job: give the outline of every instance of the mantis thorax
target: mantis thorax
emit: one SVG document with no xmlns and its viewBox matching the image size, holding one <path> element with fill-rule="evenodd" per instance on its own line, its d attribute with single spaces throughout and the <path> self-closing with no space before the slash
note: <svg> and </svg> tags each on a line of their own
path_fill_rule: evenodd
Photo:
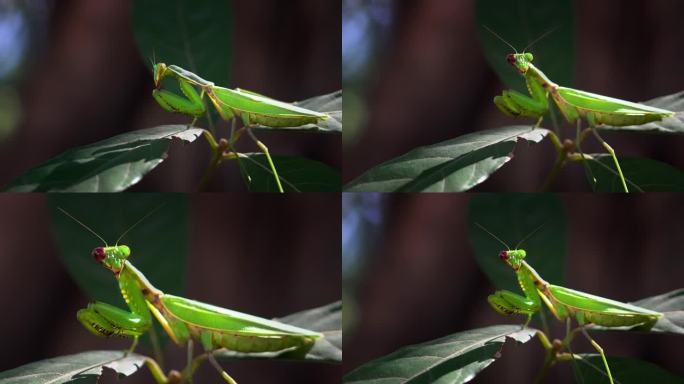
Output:
<svg viewBox="0 0 684 384">
<path fill-rule="evenodd" d="M 114 246 L 96 247 L 92 252 L 92 256 L 106 268 L 116 274 L 118 274 L 123 268 L 126 258 L 130 256 L 130 248 L 125 245 L 118 245 Z"/>
<path fill-rule="evenodd" d="M 521 249 L 516 249 L 512 250 L 500 251 L 499 257 L 516 271 L 519 269 L 523 261 L 526 256 L 526 251 Z"/>
<path fill-rule="evenodd" d="M 521 74 L 525 74 L 529 68 L 530 64 L 534 60 L 532 53 L 523 53 L 507 54 L 506 61 L 517 69 Z"/>
</svg>

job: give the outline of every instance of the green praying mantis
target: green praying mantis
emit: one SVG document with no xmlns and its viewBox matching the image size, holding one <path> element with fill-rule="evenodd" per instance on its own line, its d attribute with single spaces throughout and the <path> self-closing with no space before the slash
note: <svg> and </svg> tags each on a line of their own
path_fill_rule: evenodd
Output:
<svg viewBox="0 0 684 384">
<path fill-rule="evenodd" d="M 579 160 L 592 159 L 581 152 L 580 144 L 587 132 L 580 132 L 581 119 L 586 120 L 589 125 L 589 129 L 612 158 L 621 181 L 624 192 L 630 192 L 614 150 L 599 134 L 595 127 L 603 124 L 617 126 L 639 125 L 661 120 L 674 115 L 672 111 L 662 109 L 561 86 L 553 82 L 538 68 L 532 64 L 534 54 L 524 51 L 530 46 L 550 32 L 546 33 L 538 38 L 520 53 L 510 44 L 489 28 L 484 26 L 487 30 L 514 50 L 514 52 L 506 56 L 507 63 L 516 68 L 524 78 L 530 97 L 513 90 L 505 90 L 493 99 L 495 104 L 504 114 L 513 117 L 529 117 L 538 119 L 535 128 L 541 124 L 544 114 L 549 111 L 549 95 L 568 122 L 577 124 L 576 144 L 579 151 Z M 551 139 L 559 154 L 565 154 L 566 150 L 554 132 L 549 131 Z"/>
<path fill-rule="evenodd" d="M 517 249 L 522 241 L 513 249 L 478 223 L 476 225 L 505 246 L 507 250 L 500 252 L 499 258 L 515 271 L 523 296 L 507 290 L 500 290 L 489 296 L 488 301 L 494 310 L 503 315 L 519 314 L 528 315 L 523 327 L 528 325 L 533 315 L 541 310 L 542 301 L 559 321 L 567 321 L 568 327 L 572 318 L 580 325 L 574 330 L 569 332 L 561 347 L 552 345 L 541 331 L 537 333 L 549 355 L 546 359 L 556 359 L 555 355 L 562 346 L 568 346 L 577 332 L 581 332 L 599 353 L 603 362 L 605 370 L 611 384 L 613 380 L 611 372 L 603 350 L 587 332 L 585 328 L 589 323 L 605 327 L 615 327 L 636 326 L 649 330 L 663 315 L 662 313 L 560 286 L 548 283 L 525 261 L 526 251 L 522 249 Z M 571 354 L 568 358 L 575 359 L 577 355 Z"/>
<path fill-rule="evenodd" d="M 109 337 L 116 336 L 134 338 L 128 352 L 132 352 L 137 345 L 138 338 L 152 328 L 152 317 L 156 318 L 171 340 L 178 345 L 188 345 L 188 363 L 183 373 L 171 371 L 167 377 L 154 359 L 147 358 L 145 362 L 157 384 L 168 384 L 191 381 L 194 372 L 204 359 L 208 359 L 227 383 L 236 384 L 235 380 L 220 366 L 212 353 L 221 349 L 247 353 L 284 351 L 303 356 L 312 348 L 316 340 L 325 337 L 321 333 L 165 293 L 154 287 L 144 275 L 127 258 L 132 254 L 129 246 L 117 244 L 125 234 L 154 211 L 149 213 L 121 235 L 114 246 L 108 246 L 105 240 L 83 223 L 61 208 L 57 208 L 101 240 L 106 245 L 95 248 L 92 252 L 94 259 L 113 274 L 118 282 L 121 293 L 130 311 L 124 310 L 104 302 L 95 302 L 78 311 L 77 319 L 87 330 L 98 336 Z M 207 353 L 192 360 L 192 339 L 199 340 Z"/>
<path fill-rule="evenodd" d="M 249 91 L 237 88 L 231 89 L 217 86 L 212 82 L 204 79 L 193 73 L 175 65 L 167 65 L 163 63 L 154 63 L 153 67 L 155 88 L 152 93 L 154 98 L 162 108 L 170 112 L 180 113 L 194 117 L 189 126 L 193 125 L 199 117 L 207 113 L 203 96 L 207 96 L 222 119 L 226 121 L 233 121 L 237 118 L 241 119 L 247 133 L 265 155 L 279 191 L 283 192 L 281 181 L 270 155 L 267 146 L 257 139 L 251 129 L 256 124 L 274 128 L 299 126 L 317 123 L 330 118 L 327 114 L 310 110 L 277 100 Z M 234 150 L 233 145 L 241 136 L 242 130 L 236 132 L 233 124 L 230 139 L 226 142 L 231 151 L 226 157 L 240 159 L 239 154 Z M 168 77 L 177 80 L 182 96 L 176 94 L 162 88 L 162 80 Z M 217 151 L 219 144 L 212 138 L 209 142 L 213 150 Z M 199 94 L 196 88 L 200 90 Z"/>
</svg>

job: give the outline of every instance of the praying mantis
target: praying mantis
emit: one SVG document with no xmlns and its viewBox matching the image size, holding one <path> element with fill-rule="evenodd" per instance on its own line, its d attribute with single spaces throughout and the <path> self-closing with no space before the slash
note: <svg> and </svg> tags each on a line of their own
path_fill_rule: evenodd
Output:
<svg viewBox="0 0 684 384">
<path fill-rule="evenodd" d="M 153 359 L 147 358 L 145 362 L 157 384 L 169 384 L 190 381 L 195 370 L 204 359 L 208 359 L 227 383 L 236 384 L 235 380 L 223 370 L 213 356 L 213 352 L 222 349 L 248 353 L 261 352 L 290 352 L 297 355 L 305 355 L 317 340 L 325 336 L 321 333 L 165 293 L 154 287 L 140 270 L 128 260 L 132 250 L 128 246 L 117 244 L 135 226 L 155 211 L 150 212 L 122 234 L 114 246 L 108 246 L 105 240 L 90 228 L 61 208 L 57 208 L 63 213 L 101 240 L 105 245 L 93 249 L 92 257 L 113 274 L 118 282 L 121 292 L 130 312 L 103 302 L 94 302 L 77 312 L 77 319 L 87 330 L 98 336 L 109 337 L 116 336 L 134 338 L 128 352 L 132 352 L 137 345 L 138 337 L 150 330 L 153 316 L 158 321 L 171 340 L 178 345 L 188 344 L 188 363 L 183 373 L 173 371 L 167 376 Z M 192 339 L 199 340 L 207 353 L 192 360 Z"/>
<path fill-rule="evenodd" d="M 327 114 L 314 111 L 276 100 L 256 93 L 238 88 L 232 89 L 217 86 L 212 82 L 208 81 L 189 71 L 174 65 L 167 65 L 163 63 L 154 63 L 153 67 L 155 88 L 152 93 L 153 97 L 162 108 L 170 112 L 180 113 L 194 117 L 189 126 L 193 125 L 199 117 L 206 113 L 206 109 L 203 96 L 207 96 L 223 120 L 235 122 L 236 117 L 241 119 L 248 134 L 265 155 L 279 191 L 284 192 L 275 166 L 270 156 L 267 146 L 257 139 L 251 129 L 256 124 L 274 128 L 298 126 L 317 123 L 330 118 Z M 182 96 L 161 88 L 163 79 L 169 77 L 177 80 Z M 231 148 L 241 135 L 243 131 L 234 132 L 234 124 L 230 138 L 227 143 L 231 151 L 230 155 L 239 159 L 239 155 Z M 217 150 L 219 146 L 213 138 L 209 141 L 213 150 Z M 195 88 L 200 88 L 199 94 Z"/>
<path fill-rule="evenodd" d="M 506 55 L 506 61 L 524 77 L 530 97 L 513 90 L 505 90 L 493 100 L 498 109 L 508 116 L 515 117 L 529 117 L 538 119 L 534 127 L 540 126 L 544 114 L 549 111 L 548 97 L 550 96 L 566 120 L 577 125 L 576 144 L 580 153 L 579 160 L 591 159 L 581 152 L 580 144 L 586 133 L 580 133 L 581 119 L 586 120 L 589 125 L 589 129 L 612 158 L 621 181 L 624 192 L 629 192 L 624 176 L 614 150 L 599 134 L 595 127 L 603 124 L 617 126 L 639 125 L 661 120 L 674 115 L 673 111 L 662 109 L 566 87 L 560 86 L 552 81 L 538 68 L 532 64 L 534 57 L 532 53 L 526 52 L 518 53 L 514 47 L 489 28 L 484 26 L 487 30 L 514 50 L 514 53 Z M 564 147 L 554 132 L 549 131 L 551 139 L 559 154 L 564 153 Z M 532 44 L 551 32 L 550 31 L 535 40 Z"/>
<path fill-rule="evenodd" d="M 542 301 L 559 321 L 567 321 L 569 327 L 570 319 L 575 319 L 579 325 L 575 330 L 569 332 L 561 346 L 568 346 L 577 332 L 581 332 L 599 353 L 603 362 L 610 384 L 614 381 L 603 350 L 600 346 L 587 332 L 585 327 L 590 324 L 608 327 L 638 326 L 649 330 L 663 314 L 658 312 L 564 287 L 548 283 L 525 261 L 526 253 L 524 249 L 511 249 L 501 240 L 478 223 L 476 225 L 505 246 L 507 250 L 500 252 L 499 258 L 515 271 L 523 296 L 507 290 L 500 290 L 488 296 L 488 301 L 494 310 L 503 315 L 519 314 L 528 315 L 523 327 L 528 325 L 533 315 L 540 310 Z M 538 332 L 541 341 L 548 353 L 556 354 L 560 348 L 551 344 L 543 333 Z M 574 354 L 569 358 L 576 358 Z"/>
</svg>

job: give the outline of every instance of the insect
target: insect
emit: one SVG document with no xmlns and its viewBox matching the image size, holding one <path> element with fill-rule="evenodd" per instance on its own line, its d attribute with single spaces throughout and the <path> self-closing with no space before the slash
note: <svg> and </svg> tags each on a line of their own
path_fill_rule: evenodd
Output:
<svg viewBox="0 0 684 384">
<path fill-rule="evenodd" d="M 610 382 L 613 383 L 612 375 L 602 348 L 593 340 L 585 330 L 585 325 L 594 324 L 607 327 L 639 326 L 647 329 L 652 327 L 663 314 L 658 312 L 564 287 L 548 283 L 525 261 L 526 253 L 524 249 L 511 249 L 501 240 L 478 223 L 475 224 L 505 246 L 507 250 L 500 252 L 499 257 L 515 271 L 523 296 L 507 290 L 500 290 L 488 296 L 488 301 L 494 310 L 503 315 L 519 314 L 528 315 L 524 326 L 528 325 L 533 315 L 541 309 L 541 302 L 545 304 L 556 318 L 561 321 L 575 319 L 579 325 L 578 329 L 589 341 L 600 354 Z M 574 331 L 567 341 L 568 345 L 574 335 Z M 527 238 L 532 235 L 536 230 L 526 237 Z"/>
<path fill-rule="evenodd" d="M 77 319 L 87 330 L 96 335 L 106 337 L 117 336 L 134 338 L 128 351 L 132 352 L 135 348 L 139 337 L 149 330 L 152 325 L 152 317 L 156 318 L 171 340 L 178 345 L 188 344 L 188 366 L 182 376 L 190 379 L 198 364 L 191 360 L 192 339 L 199 340 L 207 353 L 206 357 L 228 383 L 237 383 L 220 366 L 211 352 L 224 349 L 240 352 L 270 352 L 291 350 L 297 354 L 305 354 L 323 334 L 302 328 L 165 293 L 154 287 L 144 275 L 127 258 L 132 254 L 129 246 L 117 244 L 132 228 L 155 211 L 150 212 L 122 234 L 114 246 L 108 246 L 102 237 L 63 209 L 58 209 L 99 238 L 106 245 L 93 249 L 92 255 L 102 266 L 112 272 L 117 280 L 123 297 L 130 312 L 103 302 L 94 302 L 77 312 Z M 155 361 L 148 359 L 146 363 L 156 381 L 161 384 L 171 383 L 171 373 L 167 378 Z"/>
<path fill-rule="evenodd" d="M 577 124 L 577 138 L 576 143 L 578 147 L 581 140 L 579 131 L 582 118 L 586 120 L 592 133 L 612 158 L 625 192 L 629 191 L 614 150 L 599 134 L 595 128 L 603 124 L 618 126 L 639 125 L 661 120 L 666 117 L 674 116 L 674 112 L 662 109 L 561 86 L 553 82 L 538 68 L 532 64 L 534 57 L 532 53 L 526 52 L 518 53 L 516 49 L 488 27 L 484 26 L 491 33 L 513 49 L 515 53 L 508 54 L 505 61 L 513 66 L 524 77 L 530 97 L 513 90 L 505 90 L 499 95 L 494 98 L 494 103 L 504 114 L 514 117 L 529 117 L 538 119 L 535 126 L 539 126 L 545 113 L 549 111 L 548 97 L 550 96 L 562 114 L 568 122 Z M 560 150 L 559 140 L 554 140 L 557 150 Z M 534 41 L 531 45 L 549 33 L 549 31 Z"/>
<path fill-rule="evenodd" d="M 226 121 L 241 119 L 248 134 L 265 155 L 279 190 L 283 192 L 282 186 L 268 149 L 254 134 L 251 129 L 255 124 L 276 128 L 298 126 L 317 123 L 324 120 L 329 119 L 329 115 L 306 109 L 252 92 L 238 88 L 232 89 L 217 86 L 212 82 L 203 79 L 197 75 L 178 66 L 161 63 L 153 64 L 155 90 L 152 95 L 162 108 L 170 112 L 180 113 L 192 116 L 193 120 L 190 125 L 194 125 L 197 119 L 206 112 L 203 97 L 207 96 L 221 117 Z M 162 88 L 162 80 L 168 76 L 177 80 L 183 97 Z M 241 134 L 239 130 L 238 133 L 231 132 L 229 143 L 231 147 L 239 138 Z M 201 90 L 198 94 L 196 87 Z"/>
</svg>

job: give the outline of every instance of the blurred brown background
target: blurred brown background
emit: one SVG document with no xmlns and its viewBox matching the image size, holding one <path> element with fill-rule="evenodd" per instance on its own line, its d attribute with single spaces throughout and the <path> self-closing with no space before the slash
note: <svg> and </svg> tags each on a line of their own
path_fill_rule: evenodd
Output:
<svg viewBox="0 0 684 384">
<path fill-rule="evenodd" d="M 467 234 L 466 214 L 472 194 L 419 194 L 408 195 L 348 194 L 344 196 L 343 219 L 343 277 L 345 297 L 344 366 L 345 373 L 373 359 L 389 354 L 404 346 L 428 341 L 461 331 L 499 324 L 523 324 L 523 316 L 503 317 L 487 304 L 487 296 L 496 289 L 476 264 Z M 622 301 L 632 301 L 683 288 L 684 261 L 681 240 L 684 236 L 680 220 L 684 212 L 681 196 L 676 194 L 654 194 L 635 196 L 580 194 L 561 194 L 560 198 L 568 216 L 566 278 L 567 287 Z M 596 340 L 609 356 L 629 356 L 646 360 L 681 376 L 684 372 L 681 336 L 611 333 L 594 333 Z M 522 345 L 506 343 L 501 357 L 475 379 L 479 383 L 531 383 L 543 364 L 544 350 L 536 338 Z M 560 364 L 552 368 L 548 383 L 574 383 L 571 364 Z M 573 344 L 573 352 L 596 353 L 581 336 Z M 562 338 L 565 334 L 565 325 L 551 318 L 552 337 Z M 512 270 L 509 278 L 516 279 Z"/>
<path fill-rule="evenodd" d="M 530 123 L 530 119 L 514 119 L 502 114 L 492 102 L 493 97 L 506 88 L 485 61 L 477 34 L 473 1 L 410 0 L 402 1 L 377 0 L 371 1 L 343 0 L 343 78 L 345 93 L 344 170 L 343 179 L 346 183 L 361 175 L 365 170 L 403 154 L 416 147 L 444 141 L 464 134 L 489 128 Z M 684 61 L 684 26 L 679 18 L 684 12 L 684 3 L 670 0 L 632 1 L 609 0 L 603 1 L 575 0 L 577 61 L 574 88 L 633 101 L 642 101 L 684 90 L 684 73 L 681 69 Z M 555 155 L 552 145 L 547 141 L 534 146 L 518 145 L 514 160 L 476 189 L 482 191 L 539 191 L 544 178 L 551 169 Z M 617 134 L 605 133 L 604 137 L 616 150 L 618 155 L 653 158 L 684 169 L 683 138 L 676 136 Z M 581 165 L 577 163 L 566 167 L 553 191 L 589 191 Z M 586 152 L 602 150 L 592 139 L 582 146 Z M 528 3 L 520 2 L 521 9 Z"/>
<path fill-rule="evenodd" d="M 188 123 L 190 119 L 163 111 L 151 97 L 152 75 L 145 67 L 146 58 L 141 57 L 134 40 L 131 23 L 131 1 L 111 0 L 90 1 L 82 0 L 39 1 L 15 0 L 2 5 L 10 9 L 14 6 L 23 7 L 26 26 L 23 34 L 0 33 L 0 38 L 13 40 L 24 35 L 25 45 L 0 44 L 7 49 L 2 56 L 22 55 L 20 69 L 11 80 L 11 87 L 0 88 L 19 93 L 16 101 L 20 112 L 16 126 L 10 131 L 0 132 L 0 186 L 5 185 L 21 174 L 70 148 L 95 142 L 121 133 L 168 123 Z M 233 13 L 232 83 L 219 85 L 245 88 L 287 101 L 300 100 L 341 89 L 340 16 L 339 3 L 313 0 L 278 1 L 274 0 L 230 1 Z M 170 157 L 132 190 L 152 191 L 194 191 L 210 159 L 210 149 L 203 139 L 194 144 L 185 146 L 174 143 L 170 150 Z M 260 139 L 266 143 L 273 154 L 297 154 L 341 168 L 340 135 L 284 133 L 260 133 Z M 229 162 L 218 170 L 211 190 L 245 190 L 236 165 Z M 245 143 L 247 150 L 252 150 L 251 144 Z"/>
<path fill-rule="evenodd" d="M 249 195 L 245 194 L 203 194 L 189 197 L 189 226 L 186 277 L 186 297 L 268 318 L 284 316 L 302 310 L 325 305 L 341 299 L 340 264 L 340 213 L 339 196 L 332 194 L 308 194 L 304 196 Z M 3 315 L 0 336 L 3 348 L 0 352 L 0 371 L 42 359 L 92 350 L 122 350 L 130 347 L 130 340 L 99 338 L 86 331 L 76 319 L 76 311 L 86 306 L 89 300 L 67 274 L 60 260 L 51 234 L 45 196 L 38 194 L 0 194 L 0 250 L 0 305 Z M 222 364 L 239 383 L 313 383 L 338 382 L 342 369 L 340 365 L 246 360 Z M 185 349 L 169 343 L 165 349 L 167 367 L 181 368 L 185 366 Z M 201 367 L 196 378 L 197 382 L 220 382 L 219 374 L 207 363 Z M 153 380 L 145 368 L 124 382 L 129 383 L 149 383 Z M 90 249 L 83 249 L 83 257 L 90 259 Z M 157 257 L 160 263 L 164 262 L 163 255 L 137 255 Z M 150 355 L 149 349 L 143 346 L 138 352 Z M 202 349 L 195 343 L 195 352 Z"/>
</svg>

